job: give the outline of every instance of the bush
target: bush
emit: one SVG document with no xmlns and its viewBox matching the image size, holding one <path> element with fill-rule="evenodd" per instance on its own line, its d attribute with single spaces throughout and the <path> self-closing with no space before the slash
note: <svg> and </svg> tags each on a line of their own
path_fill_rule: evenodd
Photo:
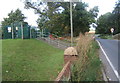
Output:
<svg viewBox="0 0 120 83">
<path fill-rule="evenodd" d="M 112 38 L 120 40 L 120 33 L 113 36 L 115 37 Z"/>
</svg>

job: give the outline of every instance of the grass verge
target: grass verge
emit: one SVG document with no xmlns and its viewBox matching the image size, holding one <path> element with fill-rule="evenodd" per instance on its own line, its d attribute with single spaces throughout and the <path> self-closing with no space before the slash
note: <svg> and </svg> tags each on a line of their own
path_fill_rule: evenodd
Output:
<svg viewBox="0 0 120 83">
<path fill-rule="evenodd" d="M 112 36 L 113 35 L 100 35 L 99 37 L 103 39 L 113 39 Z"/>
<path fill-rule="evenodd" d="M 58 49 L 51 46 L 46 43 L 43 42 L 38 40 L 33 39 L 27 40 L 29 39 L 23 40 L 19 39 L 11 40 L 13 39 L 9 39 L 5 40 L 2 40 L 2 46 L 3 44 L 2 53 L 2 71 L 2 80 L 5 81 L 52 81 L 56 78 L 58 74 L 61 70 L 63 65 L 63 50 Z"/>
<path fill-rule="evenodd" d="M 74 63 L 73 67 L 72 68 L 72 81 L 103 81 L 101 69 L 101 60 L 100 62 L 98 53 L 99 45 L 98 47 L 97 42 L 93 40 L 92 39 L 91 37 L 81 36 L 79 41 L 78 42 L 76 47 L 79 55 L 79 59 L 75 62 Z"/>
<path fill-rule="evenodd" d="M 113 38 L 119 40 L 120 40 L 120 33 L 115 35 L 114 34 Z"/>
</svg>

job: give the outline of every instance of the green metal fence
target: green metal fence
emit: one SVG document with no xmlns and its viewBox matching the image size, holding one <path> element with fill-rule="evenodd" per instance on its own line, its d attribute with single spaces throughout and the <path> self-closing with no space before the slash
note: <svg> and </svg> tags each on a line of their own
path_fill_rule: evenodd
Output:
<svg viewBox="0 0 120 83">
<path fill-rule="evenodd" d="M 15 23 L 10 24 L 12 25 L 5 26 L 3 27 L 2 36 L 3 34 L 3 39 L 13 39 L 22 38 L 23 36 L 23 39 L 36 38 L 37 37 L 37 33 L 35 29 L 31 29 L 31 25 L 30 27 L 27 22 L 22 22 L 24 23 L 19 22 L 15 22 Z"/>
</svg>

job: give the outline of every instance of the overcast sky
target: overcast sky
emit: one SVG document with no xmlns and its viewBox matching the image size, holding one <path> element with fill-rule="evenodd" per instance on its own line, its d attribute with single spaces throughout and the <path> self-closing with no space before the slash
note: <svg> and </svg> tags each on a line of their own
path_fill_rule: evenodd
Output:
<svg viewBox="0 0 120 83">
<path fill-rule="evenodd" d="M 21 0 L 1 0 L 0 3 L 0 23 L 3 19 L 3 18 L 7 17 L 8 13 L 12 12 L 10 11 L 12 10 L 16 10 L 18 7 L 21 11 L 22 9 L 22 13 L 28 18 L 24 21 L 26 21 L 30 24 L 29 25 L 37 26 L 36 21 L 38 17 L 38 15 L 34 14 L 34 12 L 31 8 L 30 10 L 24 9 L 24 4 L 25 3 L 21 2 Z M 81 1 L 85 2 L 89 4 L 89 8 L 93 8 L 95 6 L 99 6 L 99 17 L 101 14 L 105 14 L 107 12 L 112 12 L 113 8 L 114 10 L 115 2 L 118 0 L 83 0 Z M 33 0 L 35 1 L 37 0 Z"/>
</svg>

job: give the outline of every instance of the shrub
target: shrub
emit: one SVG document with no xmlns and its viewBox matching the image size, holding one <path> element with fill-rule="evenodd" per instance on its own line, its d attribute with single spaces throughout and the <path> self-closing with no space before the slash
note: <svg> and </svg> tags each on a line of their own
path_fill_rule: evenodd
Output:
<svg viewBox="0 0 120 83">
<path fill-rule="evenodd" d="M 120 40 L 120 33 L 116 35 L 112 38 Z"/>
</svg>

